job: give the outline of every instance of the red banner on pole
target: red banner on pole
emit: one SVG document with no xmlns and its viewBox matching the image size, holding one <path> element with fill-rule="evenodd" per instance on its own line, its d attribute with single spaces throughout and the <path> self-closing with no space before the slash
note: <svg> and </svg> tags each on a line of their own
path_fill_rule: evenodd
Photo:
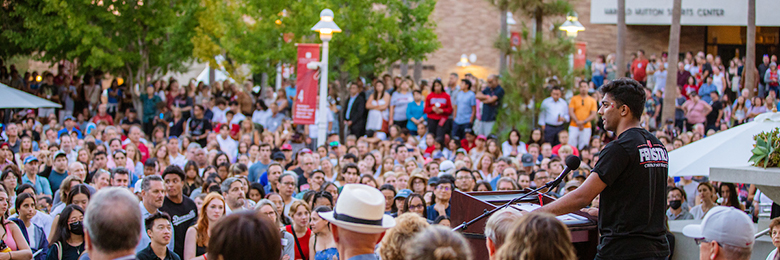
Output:
<svg viewBox="0 0 780 260">
<path fill-rule="evenodd" d="M 586 64 L 586 45 L 588 45 L 584 42 L 576 42 L 575 44 L 574 63 L 573 65 L 574 69 L 580 69 L 585 68 Z"/>
<path fill-rule="evenodd" d="M 296 94 L 294 99 L 292 113 L 294 124 L 315 124 L 315 114 L 317 107 L 317 98 L 319 74 L 317 70 L 311 70 L 307 68 L 307 64 L 311 62 L 315 62 L 319 61 L 320 53 L 320 44 L 297 44 L 298 49 L 296 78 Z"/>
<path fill-rule="evenodd" d="M 521 44 L 522 39 L 521 36 L 520 32 L 511 32 L 510 43 L 512 47 L 519 47 Z"/>
</svg>

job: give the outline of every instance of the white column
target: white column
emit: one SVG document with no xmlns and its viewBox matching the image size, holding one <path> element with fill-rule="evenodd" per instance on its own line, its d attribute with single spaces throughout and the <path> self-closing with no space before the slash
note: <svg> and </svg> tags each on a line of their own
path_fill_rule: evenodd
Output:
<svg viewBox="0 0 780 260">
<path fill-rule="evenodd" d="M 328 84 L 328 67 L 329 39 L 322 39 L 323 43 L 322 57 L 320 65 L 320 69 L 321 71 L 320 76 L 319 99 L 319 107 L 318 111 L 319 115 L 318 127 L 317 144 L 318 147 L 325 144 L 326 140 L 328 118 L 327 113 L 331 112 L 328 108 L 327 98 L 328 92 L 327 86 Z"/>
</svg>

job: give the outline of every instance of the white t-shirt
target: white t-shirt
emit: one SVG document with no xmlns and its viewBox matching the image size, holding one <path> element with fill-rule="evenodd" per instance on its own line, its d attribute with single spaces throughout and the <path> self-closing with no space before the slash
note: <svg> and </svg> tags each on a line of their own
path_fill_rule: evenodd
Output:
<svg viewBox="0 0 780 260">
<path fill-rule="evenodd" d="M 226 118 L 226 111 L 230 110 L 228 106 L 225 110 L 221 110 L 218 106 L 214 106 L 211 110 L 213 114 L 212 118 L 212 122 L 215 123 L 225 123 L 227 119 Z"/>
<path fill-rule="evenodd" d="M 31 223 L 29 224 L 31 225 L 26 227 L 26 228 L 29 240 L 28 245 L 29 243 L 30 248 L 37 249 L 38 249 L 37 240 L 35 229 L 35 224 Z"/>
<path fill-rule="evenodd" d="M 234 161 L 235 153 L 232 152 L 238 150 L 238 142 L 229 136 L 223 140 L 222 135 L 217 135 L 216 138 L 221 150 L 227 154 L 231 161 Z"/>
<path fill-rule="evenodd" d="M 242 121 L 246 119 L 246 116 L 241 113 L 236 113 L 232 119 L 230 123 L 231 124 L 237 124 L 237 125 Z"/>
</svg>

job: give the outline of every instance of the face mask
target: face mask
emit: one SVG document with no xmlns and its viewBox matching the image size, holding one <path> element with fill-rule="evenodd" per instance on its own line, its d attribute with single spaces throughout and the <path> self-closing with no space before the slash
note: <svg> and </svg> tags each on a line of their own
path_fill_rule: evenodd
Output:
<svg viewBox="0 0 780 260">
<path fill-rule="evenodd" d="M 336 159 L 330 159 L 330 160 L 332 164 L 332 165 L 337 166 L 338 164 L 338 160 Z"/>
<path fill-rule="evenodd" d="M 682 205 L 682 201 L 680 200 L 674 200 L 669 202 L 671 208 L 675 210 L 679 209 Z"/>
<path fill-rule="evenodd" d="M 70 232 L 76 235 L 83 235 L 84 233 L 83 225 L 82 221 L 78 221 L 70 224 L 69 225 Z"/>
</svg>

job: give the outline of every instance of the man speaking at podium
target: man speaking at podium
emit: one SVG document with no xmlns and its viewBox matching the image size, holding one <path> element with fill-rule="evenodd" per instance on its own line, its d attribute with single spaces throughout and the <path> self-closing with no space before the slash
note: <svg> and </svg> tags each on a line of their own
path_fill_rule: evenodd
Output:
<svg viewBox="0 0 780 260">
<path fill-rule="evenodd" d="M 605 130 L 614 132 L 617 139 L 607 144 L 600 153 L 600 159 L 585 182 L 578 188 L 554 202 L 544 206 L 538 210 L 560 215 L 580 210 L 589 204 L 597 195 L 601 194 L 598 218 L 599 231 L 601 235 L 596 259 L 665 259 L 670 253 L 665 233 L 666 182 L 668 173 L 668 156 L 663 144 L 653 135 L 639 126 L 645 103 L 645 91 L 640 83 L 631 79 L 626 78 L 613 81 L 601 88 L 604 95 L 598 112 L 602 117 Z"/>
</svg>

